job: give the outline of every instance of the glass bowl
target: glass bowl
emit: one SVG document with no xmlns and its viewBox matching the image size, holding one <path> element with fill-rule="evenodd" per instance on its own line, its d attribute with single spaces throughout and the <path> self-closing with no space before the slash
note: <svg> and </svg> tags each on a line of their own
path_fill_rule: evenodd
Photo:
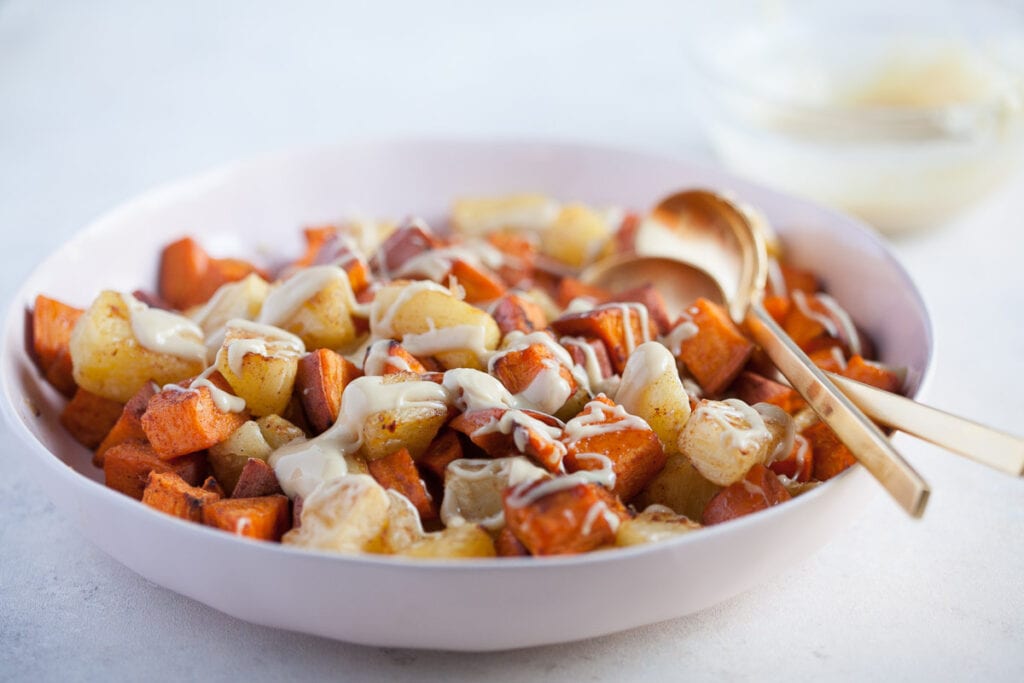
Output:
<svg viewBox="0 0 1024 683">
<path fill-rule="evenodd" d="M 882 2 L 863 0 L 859 2 L 751 2 L 719 7 L 689 40 L 690 54 L 701 84 L 702 118 L 713 146 L 732 170 L 778 188 L 827 203 L 855 214 L 887 233 L 939 226 L 1013 175 L 1024 150 L 1024 8 L 996 2 Z"/>
</svg>

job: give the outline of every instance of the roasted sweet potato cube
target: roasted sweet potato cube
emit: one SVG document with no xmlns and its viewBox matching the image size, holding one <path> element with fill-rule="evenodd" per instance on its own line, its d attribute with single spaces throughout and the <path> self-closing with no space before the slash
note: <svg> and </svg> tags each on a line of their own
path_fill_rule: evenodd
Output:
<svg viewBox="0 0 1024 683">
<path fill-rule="evenodd" d="M 263 460 L 256 458 L 249 458 L 243 467 L 231 495 L 232 498 L 254 498 L 283 493 L 274 469 Z"/>
<path fill-rule="evenodd" d="M 430 473 L 438 483 L 443 485 L 448 464 L 452 461 L 463 458 L 463 448 L 457 433 L 451 429 L 443 428 L 424 453 L 416 462 L 423 469 Z"/>
<path fill-rule="evenodd" d="M 568 396 L 576 391 L 576 383 L 570 371 L 560 363 L 551 350 L 544 343 L 534 343 L 522 349 L 514 349 L 503 353 L 494 359 L 490 372 L 513 394 L 518 394 L 527 390 L 539 374 L 550 368 L 556 368 L 560 377 L 565 381 L 569 388 Z"/>
<path fill-rule="evenodd" d="M 79 388 L 65 407 L 60 417 L 60 422 L 76 440 L 91 449 L 95 449 L 101 442 L 118 420 L 125 405 Z"/>
<path fill-rule="evenodd" d="M 768 295 L 764 297 L 762 304 L 766 310 L 779 325 L 783 324 L 791 306 L 791 301 L 788 297 Z"/>
<path fill-rule="evenodd" d="M 492 301 L 505 294 L 506 287 L 498 275 L 462 259 L 456 259 L 452 264 L 449 276 L 455 277 L 465 292 L 465 301 L 475 304 Z"/>
<path fill-rule="evenodd" d="M 498 269 L 498 274 L 507 285 L 513 287 L 526 285 L 532 282 L 537 251 L 537 244 L 526 235 L 515 231 L 498 231 L 487 234 L 487 240 L 505 255 L 503 262 Z"/>
<path fill-rule="evenodd" d="M 409 260 L 423 252 L 443 246 L 444 242 L 420 221 L 412 221 L 391 233 L 371 260 L 371 266 L 374 270 L 387 276 L 391 275 Z"/>
<path fill-rule="evenodd" d="M 564 444 L 559 440 L 562 434 L 561 425 L 557 419 L 543 413 L 529 410 L 509 410 L 501 408 L 489 408 L 467 412 L 458 416 L 448 424 L 451 428 L 466 435 L 489 456 L 495 458 L 528 455 L 552 472 L 560 471 L 566 451 Z"/>
<path fill-rule="evenodd" d="M 368 287 L 370 280 L 369 264 L 355 248 L 351 241 L 342 235 L 338 234 L 333 234 L 326 239 L 313 259 L 313 265 L 337 265 L 346 271 L 351 286 L 354 293 L 362 292 Z"/>
<path fill-rule="evenodd" d="M 636 346 L 655 338 L 657 332 L 643 305 L 635 303 L 621 303 L 604 305 L 589 311 L 573 314 L 564 315 L 551 323 L 551 327 L 560 335 L 577 336 L 600 339 L 604 344 L 615 372 L 621 374 L 630 355 Z"/>
<path fill-rule="evenodd" d="M 424 521 L 436 519 L 438 515 L 438 511 L 423 482 L 408 449 L 402 448 L 387 456 L 368 462 L 369 472 L 384 488 L 394 490 L 401 494 L 411 502 Z"/>
<path fill-rule="evenodd" d="M 808 294 L 812 294 L 821 290 L 821 283 L 815 274 L 808 270 L 799 268 L 788 264 L 780 263 L 780 268 L 787 292 L 790 294 L 795 291 L 802 291 Z"/>
<path fill-rule="evenodd" d="M 802 398 L 793 388 L 767 378 L 754 372 L 744 371 L 737 377 L 730 390 L 741 400 L 751 405 L 762 402 L 776 405 L 788 413 L 793 414 L 807 405 Z"/>
<path fill-rule="evenodd" d="M 495 541 L 495 549 L 498 557 L 522 557 L 529 556 L 529 552 L 526 548 L 515 536 L 511 529 L 505 527 L 499 533 Z"/>
<path fill-rule="evenodd" d="M 625 215 L 616 232 L 612 244 L 614 243 L 615 253 L 622 254 L 629 254 L 634 252 L 636 236 L 641 222 L 641 218 L 639 214 L 630 210 Z"/>
<path fill-rule="evenodd" d="M 181 310 L 204 303 L 209 297 L 211 293 L 204 292 L 203 281 L 209 268 L 210 258 L 206 251 L 192 238 L 186 237 L 165 246 L 161 255 L 158 288 L 159 296 L 176 308 Z"/>
<path fill-rule="evenodd" d="M 828 348 L 822 349 L 808 353 L 809 357 L 816 366 L 827 372 L 842 373 L 847 363 L 845 355 L 839 346 L 833 346 Z"/>
<path fill-rule="evenodd" d="M 72 373 L 69 345 L 72 331 L 77 321 L 84 311 L 43 295 L 37 295 L 31 314 L 31 325 L 28 329 L 31 342 L 29 350 L 46 379 L 62 393 L 69 396 L 74 394 L 75 385 Z"/>
<path fill-rule="evenodd" d="M 267 275 L 251 263 L 242 259 L 232 258 L 210 259 L 208 268 L 202 283 L 203 289 L 206 295 L 204 300 L 207 300 L 223 285 L 241 280 L 254 272 L 265 280 L 270 279 Z"/>
<path fill-rule="evenodd" d="M 227 497 L 223 488 L 214 476 L 207 476 L 203 482 L 202 486 L 200 488 L 208 492 L 216 494 L 218 498 L 222 498 Z"/>
<path fill-rule="evenodd" d="M 381 339 L 376 341 L 367 348 L 363 364 L 363 374 L 379 376 L 402 373 L 410 373 L 421 374 L 427 372 L 425 365 L 408 351 L 400 342 L 390 339 Z"/>
<path fill-rule="evenodd" d="M 503 505 L 507 527 L 532 555 L 549 555 L 582 553 L 613 543 L 618 524 L 629 516 L 621 502 L 601 486 L 591 483 L 580 483 L 548 493 L 531 500 L 529 494 L 533 488 L 545 485 L 546 480 L 539 480 L 507 488 L 503 495 Z"/>
<path fill-rule="evenodd" d="M 663 297 L 653 284 L 648 283 L 623 292 L 614 296 L 612 300 L 618 302 L 633 302 L 643 304 L 646 308 L 651 319 L 657 327 L 659 334 L 666 335 L 670 330 L 672 321 L 670 317 Z"/>
<path fill-rule="evenodd" d="M 104 466 L 105 482 L 107 486 L 136 499 L 141 500 L 150 472 L 174 472 L 190 485 L 198 485 L 206 475 L 207 468 L 205 452 L 194 453 L 170 460 L 163 460 L 157 457 L 151 446 L 146 442 L 130 441 L 112 447 L 105 453 Z"/>
<path fill-rule="evenodd" d="M 874 362 L 866 361 L 861 355 L 854 355 L 849 360 L 845 368 L 841 370 L 841 374 L 851 379 L 874 386 L 889 392 L 898 393 L 901 389 L 903 382 L 899 373 L 891 369 Z"/>
<path fill-rule="evenodd" d="M 142 498 L 144 504 L 176 517 L 198 523 L 202 522 L 202 509 L 205 504 L 220 499 L 220 495 L 202 488 L 191 486 L 174 472 L 153 472 L 149 474 Z"/>
<path fill-rule="evenodd" d="M 523 297 L 513 293 L 509 293 L 497 300 L 491 309 L 493 317 L 497 323 L 503 336 L 513 331 L 528 333 L 547 327 L 547 321 L 543 311 L 539 305 Z"/>
<path fill-rule="evenodd" d="M 148 382 L 142 386 L 136 394 L 125 405 L 120 416 L 99 445 L 95 452 L 93 461 L 96 466 L 102 467 L 105 452 L 115 445 L 129 441 L 146 441 L 146 436 L 141 424 L 141 418 L 145 411 L 151 398 L 158 392 L 159 388 L 154 382 Z"/>
<path fill-rule="evenodd" d="M 819 481 L 825 481 L 837 475 L 854 464 L 856 460 L 850 451 L 826 424 L 818 422 L 800 432 L 810 445 L 813 459 L 812 478 Z"/>
<path fill-rule="evenodd" d="M 768 465 L 769 469 L 778 475 L 788 477 L 791 481 L 806 482 L 810 480 L 813 470 L 813 452 L 807 439 L 801 434 L 795 434 L 793 446 L 786 457 L 773 461 Z"/>
<path fill-rule="evenodd" d="M 262 497 L 248 498 L 232 498 L 215 501 L 204 506 L 202 511 L 203 523 L 237 535 L 259 540 L 278 541 L 289 528 L 291 523 L 288 498 L 282 494 Z"/>
<path fill-rule="evenodd" d="M 303 255 L 291 264 L 296 268 L 301 268 L 310 266 L 318 262 L 323 247 L 338 234 L 338 228 L 333 225 L 322 225 L 320 226 L 311 226 L 303 229 L 303 234 L 306 249 Z"/>
<path fill-rule="evenodd" d="M 602 395 L 588 402 L 581 413 L 567 423 L 563 440 L 567 447 L 565 467 L 568 472 L 603 469 L 609 463 L 615 475 L 615 484 L 612 492 L 624 501 L 629 501 L 641 491 L 664 467 L 667 457 L 657 436 L 642 419 L 630 415 Z"/>
<path fill-rule="evenodd" d="M 559 341 L 568 351 L 575 364 L 584 368 L 589 375 L 594 374 L 602 379 L 613 376 L 613 370 L 607 349 L 601 340 L 594 338 L 572 337 L 564 337 Z"/>
<path fill-rule="evenodd" d="M 717 524 L 765 509 L 788 500 L 792 497 L 775 474 L 761 464 L 755 464 L 743 479 L 723 489 L 710 500 L 702 515 L 702 524 L 707 525 Z"/>
<path fill-rule="evenodd" d="M 322 347 L 310 353 L 300 359 L 295 383 L 295 391 L 300 398 L 307 418 L 314 433 L 319 434 L 334 424 L 340 410 L 341 396 L 344 389 L 351 381 L 363 374 L 359 368 L 336 352 Z"/>
<path fill-rule="evenodd" d="M 679 357 L 699 384 L 707 396 L 718 396 L 739 374 L 754 350 L 754 346 L 737 328 L 723 307 L 700 297 L 686 312 L 698 329 L 697 333 L 681 342 Z"/>
<path fill-rule="evenodd" d="M 159 457 L 163 459 L 169 459 L 208 448 L 224 440 L 248 419 L 247 412 L 222 411 L 216 404 L 208 387 L 202 386 L 193 389 L 165 389 L 152 397 L 141 419 L 141 424 L 148 440 Z"/>
<path fill-rule="evenodd" d="M 586 284 L 574 278 L 566 276 L 562 278 L 558 285 L 556 300 L 560 307 L 567 307 L 574 299 L 581 298 L 588 298 L 593 300 L 599 304 L 604 303 L 612 299 L 612 293 L 607 290 L 591 285 Z"/>
</svg>

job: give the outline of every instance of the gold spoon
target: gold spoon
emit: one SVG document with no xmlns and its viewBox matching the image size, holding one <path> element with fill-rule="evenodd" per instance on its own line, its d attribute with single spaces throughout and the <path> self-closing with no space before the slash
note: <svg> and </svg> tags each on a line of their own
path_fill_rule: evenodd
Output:
<svg viewBox="0 0 1024 683">
<path fill-rule="evenodd" d="M 584 272 L 584 281 L 605 286 L 621 283 L 627 273 L 656 284 L 681 283 L 694 280 L 693 274 L 668 276 L 675 260 L 697 265 L 707 273 L 723 295 L 734 321 L 745 324 L 753 337 L 792 386 L 906 512 L 914 517 L 920 517 L 927 503 L 929 488 L 917 472 L 898 454 L 885 436 L 826 376 L 787 335 L 764 308 L 761 302 L 767 279 L 767 253 L 763 234 L 736 205 L 718 194 L 702 190 L 691 190 L 674 194 L 662 200 L 637 232 L 635 259 L 617 259 L 617 263 L 599 263 Z M 657 253 L 657 261 L 648 260 Z"/>
</svg>

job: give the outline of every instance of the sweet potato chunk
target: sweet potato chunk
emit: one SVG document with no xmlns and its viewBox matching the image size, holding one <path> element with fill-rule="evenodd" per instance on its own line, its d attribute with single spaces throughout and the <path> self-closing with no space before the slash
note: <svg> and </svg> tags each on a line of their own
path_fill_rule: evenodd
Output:
<svg viewBox="0 0 1024 683">
<path fill-rule="evenodd" d="M 431 443 L 422 456 L 416 461 L 418 465 L 436 478 L 436 482 L 443 485 L 448 464 L 453 461 L 464 457 L 462 445 L 457 433 L 451 429 L 443 428 Z"/>
<path fill-rule="evenodd" d="M 533 489 L 547 485 L 547 479 L 507 488 L 503 495 L 503 504 L 507 527 L 532 555 L 571 554 L 585 552 L 613 543 L 619 523 L 629 516 L 619 501 L 604 488 L 594 483 L 579 483 L 566 488 L 561 488 L 532 499 L 530 494 Z"/>
<path fill-rule="evenodd" d="M 801 482 L 806 482 L 810 480 L 813 472 L 813 452 L 807 439 L 802 434 L 795 434 L 793 446 L 786 457 L 773 461 L 768 465 L 769 469 L 778 475 L 785 476 L 794 481 Z"/>
<path fill-rule="evenodd" d="M 444 242 L 425 225 L 418 221 L 413 221 L 391 233 L 371 260 L 371 266 L 374 270 L 387 276 L 391 275 L 409 260 L 423 252 L 444 246 Z"/>
<path fill-rule="evenodd" d="M 458 416 L 448 424 L 451 428 L 466 435 L 492 458 L 511 457 L 525 454 L 535 459 L 551 472 L 558 472 L 566 452 L 564 444 L 559 439 L 563 432 L 558 420 L 546 414 L 528 410 L 508 410 L 501 408 L 489 408 L 467 412 Z"/>
<path fill-rule="evenodd" d="M 700 298 L 686 312 L 698 329 L 697 333 L 681 342 L 679 358 L 698 382 L 707 396 L 718 396 L 738 375 L 754 350 L 754 346 L 737 328 L 724 308 L 704 298 Z"/>
<path fill-rule="evenodd" d="M 231 495 L 232 498 L 254 498 L 283 493 L 275 472 L 265 461 L 257 458 L 249 458 L 243 467 Z"/>
<path fill-rule="evenodd" d="M 201 386 L 193 390 L 165 389 L 152 397 L 141 419 L 141 424 L 147 438 L 160 458 L 169 459 L 208 448 L 224 440 L 247 420 L 248 416 L 244 411 L 239 413 L 221 411 L 214 402 L 209 388 Z"/>
<path fill-rule="evenodd" d="M 600 470 L 609 462 L 615 475 L 615 484 L 612 492 L 627 502 L 640 492 L 664 467 L 667 457 L 657 436 L 642 419 L 629 415 L 621 408 L 603 396 L 599 396 L 588 403 L 580 414 L 566 424 L 564 441 L 567 446 L 565 465 L 567 471 Z"/>
<path fill-rule="evenodd" d="M 159 459 L 150 445 L 144 442 L 129 441 L 112 447 L 106 452 L 103 465 L 106 485 L 131 497 L 141 500 L 150 472 L 174 472 L 190 485 L 198 485 L 206 475 L 207 470 L 205 453 L 199 452 L 168 460 Z"/>
<path fill-rule="evenodd" d="M 354 379 L 362 375 L 362 371 L 352 363 L 331 349 L 321 348 L 308 354 L 300 359 L 295 384 L 295 391 L 300 398 L 307 418 L 313 431 L 318 435 L 333 425 L 339 413 L 342 393 L 345 387 Z"/>
<path fill-rule="evenodd" d="M 621 374 L 630 355 L 636 346 L 655 338 L 657 331 L 642 304 L 632 303 L 620 303 L 603 305 L 590 311 L 566 315 L 552 322 L 551 326 L 559 335 L 580 336 L 600 339 L 604 344 L 615 372 Z"/>
<path fill-rule="evenodd" d="M 143 493 L 142 503 L 176 517 L 198 523 L 202 521 L 202 510 L 205 504 L 220 499 L 220 495 L 202 488 L 191 486 L 175 472 L 158 472 L 154 471 L 149 474 L 146 487 Z"/>
<path fill-rule="evenodd" d="M 416 509 L 423 521 L 437 519 L 438 512 L 418 472 L 408 449 L 402 448 L 387 456 L 368 462 L 369 473 L 386 489 L 393 489 L 407 498 Z"/>
<path fill-rule="evenodd" d="M 850 451 L 826 424 L 818 422 L 800 432 L 810 445 L 812 452 L 813 463 L 812 478 L 819 481 L 825 481 L 837 475 L 854 464 L 856 460 Z"/>
<path fill-rule="evenodd" d="M 31 325 L 29 329 L 31 344 L 29 349 L 45 378 L 65 396 L 74 396 L 76 385 L 73 378 L 69 345 L 71 334 L 75 324 L 84 311 L 39 294 L 36 298 L 31 315 Z"/>
<path fill-rule="evenodd" d="M 338 234 L 331 234 L 321 246 L 314 258 L 312 265 L 337 265 L 345 270 L 354 293 L 360 293 L 368 287 L 370 279 L 369 265 L 361 255 L 352 248 L 352 244 L 349 240 Z"/>
<path fill-rule="evenodd" d="M 670 330 L 672 321 L 668 313 L 666 304 L 661 294 L 653 284 L 648 283 L 623 292 L 614 296 L 612 300 L 618 302 L 635 302 L 645 306 L 660 335 L 666 335 Z"/>
<path fill-rule="evenodd" d="M 367 349 L 363 365 L 363 373 L 367 375 L 375 375 L 379 376 L 402 373 L 422 374 L 428 371 L 425 365 L 408 351 L 400 342 L 390 339 L 381 339 L 371 344 Z"/>
<path fill-rule="evenodd" d="M 290 525 L 289 504 L 288 498 L 282 494 L 262 497 L 250 498 L 232 498 L 215 501 L 203 506 L 202 515 L 203 523 L 237 535 L 260 540 L 279 541 Z"/>
<path fill-rule="evenodd" d="M 455 277 L 465 292 L 465 301 L 475 304 L 492 301 L 500 297 L 505 293 L 506 287 L 497 275 L 461 259 L 456 259 L 452 264 L 449 276 Z"/>
<path fill-rule="evenodd" d="M 807 404 L 795 390 L 790 387 L 750 371 L 743 371 L 737 378 L 731 388 L 736 397 L 750 405 L 762 402 L 775 405 L 783 409 L 786 413 L 792 414 L 803 408 Z"/>
<path fill-rule="evenodd" d="M 129 441 L 146 441 L 146 436 L 141 424 L 141 418 L 147 408 L 149 401 L 157 392 L 159 388 L 154 382 L 148 382 L 142 386 L 136 394 L 125 405 L 120 416 L 99 445 L 95 452 L 93 461 L 96 466 L 102 467 L 105 452 L 115 445 Z"/>
<path fill-rule="evenodd" d="M 567 350 L 573 359 L 575 365 L 583 367 L 589 375 L 595 372 L 597 377 L 604 379 L 612 376 L 613 370 L 607 349 L 602 341 L 598 339 L 578 337 L 564 337 L 559 341 Z"/>
<path fill-rule="evenodd" d="M 546 327 L 547 321 L 543 311 L 539 305 L 521 296 L 511 293 L 503 296 L 492 306 L 492 316 L 496 321 L 503 336 L 514 330 L 529 333 Z"/>
<path fill-rule="evenodd" d="M 541 372 L 549 368 L 556 368 L 559 376 L 569 386 L 568 395 L 571 396 L 576 391 L 576 383 L 569 370 L 561 364 L 549 348 L 544 343 L 533 343 L 522 349 L 516 349 L 504 352 L 494 360 L 490 371 L 512 394 L 518 394 L 527 390 Z"/>
<path fill-rule="evenodd" d="M 305 242 L 306 249 L 302 257 L 293 262 L 292 266 L 296 268 L 301 268 L 308 267 L 316 263 L 324 246 L 338 234 L 338 227 L 331 225 L 323 225 L 321 226 L 311 226 L 303 229 L 303 235 Z"/>
<path fill-rule="evenodd" d="M 499 533 L 495 542 L 495 549 L 498 557 L 522 557 L 529 556 L 529 552 L 526 548 L 515 536 L 511 529 L 505 527 Z"/>
<path fill-rule="evenodd" d="M 874 386 L 889 392 L 899 392 L 903 384 L 902 379 L 896 371 L 876 363 L 865 360 L 861 355 L 854 355 L 849 360 L 845 368 L 841 370 L 841 374 L 851 379 Z"/>
<path fill-rule="evenodd" d="M 192 238 L 185 237 L 166 246 L 161 255 L 158 285 L 158 296 L 169 304 L 180 310 L 204 303 L 224 284 L 240 280 L 254 272 L 259 272 L 257 268 L 247 261 L 232 258 L 214 259 Z"/>
<path fill-rule="evenodd" d="M 773 506 L 789 500 L 791 496 L 774 473 L 760 464 L 755 464 L 742 480 L 725 488 L 713 497 L 705 509 L 702 518 L 702 524 L 707 525 L 717 524 Z"/>
<path fill-rule="evenodd" d="M 563 308 L 567 307 L 574 299 L 581 298 L 588 298 L 599 304 L 605 303 L 613 298 L 611 292 L 602 288 L 586 284 L 572 277 L 566 277 L 562 278 L 558 285 L 556 300 L 559 305 Z"/>
<path fill-rule="evenodd" d="M 95 449 L 101 442 L 118 420 L 124 407 L 121 403 L 97 395 L 79 388 L 65 407 L 60 417 L 60 422 L 71 434 L 75 439 L 90 449 Z"/>
<path fill-rule="evenodd" d="M 507 285 L 513 287 L 523 287 L 532 281 L 537 251 L 537 247 L 534 241 L 520 233 L 509 231 L 490 232 L 485 239 L 505 255 L 503 262 L 498 269 L 498 274 Z"/>
</svg>

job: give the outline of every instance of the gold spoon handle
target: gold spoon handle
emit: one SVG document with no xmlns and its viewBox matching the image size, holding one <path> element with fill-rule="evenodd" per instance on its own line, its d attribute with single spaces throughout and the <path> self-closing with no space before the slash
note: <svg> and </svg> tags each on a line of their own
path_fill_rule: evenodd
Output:
<svg viewBox="0 0 1024 683">
<path fill-rule="evenodd" d="M 781 373 L 819 416 L 905 511 L 913 517 L 920 517 L 923 513 L 929 494 L 928 484 L 895 450 L 885 436 L 826 376 L 786 334 L 759 302 L 750 304 L 746 317 L 746 323 L 756 342 L 761 345 Z"/>
<path fill-rule="evenodd" d="M 829 372 L 829 377 L 844 394 L 869 417 L 876 422 L 922 439 L 1000 471 L 1016 476 L 1024 476 L 1024 439 L 882 390 Z"/>
</svg>

